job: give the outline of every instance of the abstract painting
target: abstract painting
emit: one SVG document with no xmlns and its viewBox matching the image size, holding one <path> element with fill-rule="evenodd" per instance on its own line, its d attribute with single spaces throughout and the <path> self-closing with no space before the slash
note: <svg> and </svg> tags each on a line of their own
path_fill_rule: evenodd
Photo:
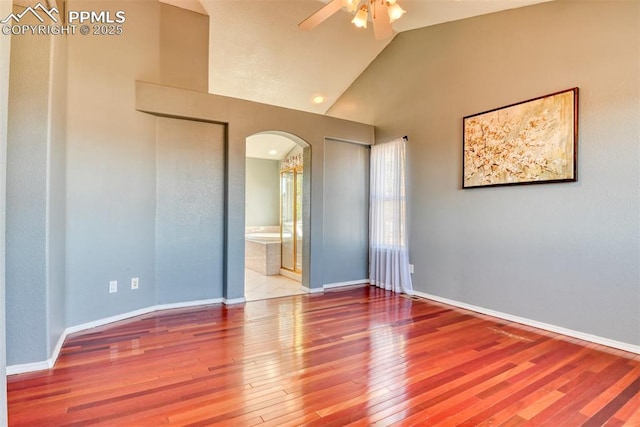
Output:
<svg viewBox="0 0 640 427">
<path fill-rule="evenodd" d="M 577 180 L 577 145 L 578 87 L 492 110 L 464 117 L 463 122 L 463 188 L 525 184 L 563 182 L 572 182 Z"/>
</svg>

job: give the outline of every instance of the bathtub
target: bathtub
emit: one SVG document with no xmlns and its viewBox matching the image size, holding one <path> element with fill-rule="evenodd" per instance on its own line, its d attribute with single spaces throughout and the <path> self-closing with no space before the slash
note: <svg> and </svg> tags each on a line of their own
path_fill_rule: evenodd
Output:
<svg viewBox="0 0 640 427">
<path fill-rule="evenodd" d="M 280 237 L 281 239 L 280 233 L 270 232 L 253 232 L 251 233 L 245 234 L 245 239 L 260 242 L 280 242 Z"/>
<path fill-rule="evenodd" d="M 281 241 L 279 232 L 252 232 L 245 234 L 245 267 L 267 276 L 279 274 L 281 263 Z"/>
</svg>

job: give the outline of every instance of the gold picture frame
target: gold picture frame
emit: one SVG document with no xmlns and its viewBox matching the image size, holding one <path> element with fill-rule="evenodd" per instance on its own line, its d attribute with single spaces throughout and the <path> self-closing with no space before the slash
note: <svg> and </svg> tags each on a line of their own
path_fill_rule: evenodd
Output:
<svg viewBox="0 0 640 427">
<path fill-rule="evenodd" d="M 469 116 L 463 118 L 463 168 L 462 189 L 494 186 L 566 182 L 577 182 L 578 93 L 578 87 L 570 89 Z"/>
</svg>

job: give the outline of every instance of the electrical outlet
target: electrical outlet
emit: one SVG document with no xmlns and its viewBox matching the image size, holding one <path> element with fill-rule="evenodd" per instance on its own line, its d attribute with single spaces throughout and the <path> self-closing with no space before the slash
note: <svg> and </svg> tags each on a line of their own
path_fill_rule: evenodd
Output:
<svg viewBox="0 0 640 427">
<path fill-rule="evenodd" d="M 114 280 L 109 282 L 109 293 L 117 293 L 117 281 Z"/>
<path fill-rule="evenodd" d="M 409 264 L 409 270 L 410 274 L 414 274 L 414 266 L 413 264 Z"/>
<path fill-rule="evenodd" d="M 131 279 L 131 289 L 133 290 L 138 289 L 139 285 L 139 278 L 136 277 Z"/>
</svg>

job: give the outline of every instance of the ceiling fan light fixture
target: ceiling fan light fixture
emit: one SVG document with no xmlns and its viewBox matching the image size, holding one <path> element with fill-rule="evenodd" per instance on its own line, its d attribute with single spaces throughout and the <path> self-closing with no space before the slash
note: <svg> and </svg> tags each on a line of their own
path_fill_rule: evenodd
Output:
<svg viewBox="0 0 640 427">
<path fill-rule="evenodd" d="M 342 9 L 347 9 L 350 13 L 354 15 L 351 21 L 356 28 L 367 28 L 368 21 L 371 20 L 374 31 L 373 32 L 377 40 L 387 39 L 393 36 L 394 32 L 391 23 L 403 16 L 407 12 L 399 5 L 397 0 L 322 0 L 327 3 L 320 9 L 297 25 L 302 30 L 311 30 Z"/>
<path fill-rule="evenodd" d="M 387 4 L 387 11 L 389 16 L 390 22 L 393 22 L 400 18 L 406 11 L 400 7 L 401 6 L 394 1 L 396 0 L 393 0 L 393 2 L 388 1 Z"/>
<path fill-rule="evenodd" d="M 366 4 L 363 4 L 351 22 L 357 27 L 360 28 L 367 28 L 368 14 L 368 8 Z"/>
</svg>

